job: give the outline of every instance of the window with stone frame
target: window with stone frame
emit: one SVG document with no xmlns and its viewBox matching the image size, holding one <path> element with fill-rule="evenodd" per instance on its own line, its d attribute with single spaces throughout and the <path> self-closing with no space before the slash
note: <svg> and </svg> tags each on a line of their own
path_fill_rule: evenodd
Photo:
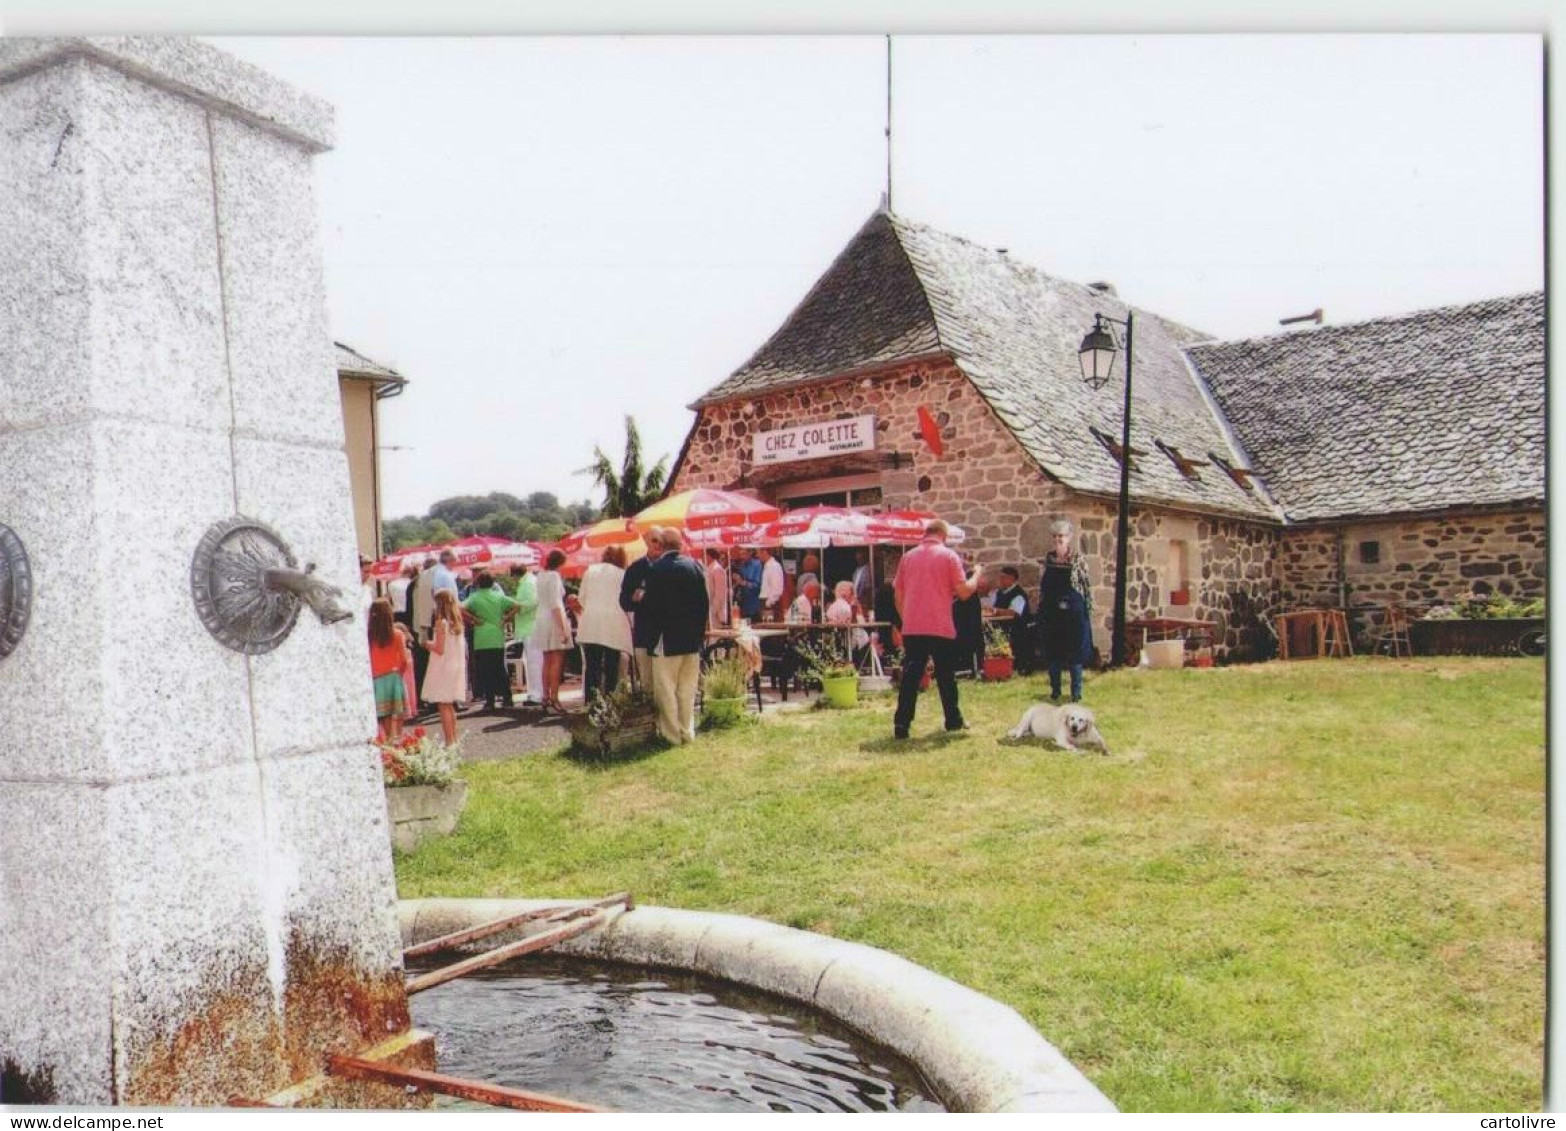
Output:
<svg viewBox="0 0 1566 1131">
<path fill-rule="evenodd" d="M 1359 559 L 1362 564 L 1378 564 L 1381 559 L 1381 547 L 1379 541 L 1368 540 L 1359 542 L 1358 548 L 1359 552 Z"/>
</svg>

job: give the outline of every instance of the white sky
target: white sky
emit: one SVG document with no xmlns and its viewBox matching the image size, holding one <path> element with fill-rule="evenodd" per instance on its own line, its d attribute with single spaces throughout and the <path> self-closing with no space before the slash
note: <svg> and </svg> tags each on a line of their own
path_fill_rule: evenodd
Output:
<svg viewBox="0 0 1566 1131">
<path fill-rule="evenodd" d="M 650 454 L 676 454 L 692 418 L 685 406 L 745 361 L 785 317 L 875 207 L 884 186 L 885 42 L 879 36 L 666 38 L 218 39 L 213 41 L 337 106 L 339 146 L 317 162 L 331 324 L 335 336 L 410 377 L 408 392 L 384 405 L 384 501 L 388 516 L 423 511 L 440 496 L 494 490 L 587 496 L 582 467 L 596 441 L 618 458 L 623 413 L 636 416 Z M 894 206 L 899 213 L 1011 253 L 1065 279 L 1110 279 L 1128 301 L 1224 338 L 1277 332 L 1277 319 L 1323 306 L 1334 324 L 1543 286 L 1543 48 L 1537 36 L 897 36 L 893 44 Z"/>
<path fill-rule="evenodd" d="M 1069 280 L 1110 279 L 1128 301 L 1223 337 L 1275 333 L 1278 318 L 1323 306 L 1332 324 L 1543 286 L 1543 38 L 1537 35 L 927 35 L 912 30 L 1043 28 L 1043 17 L 1029 4 L 973 0 L 958 19 L 940 2 L 655 3 L 352 2 L 326 8 L 296 0 L 211 9 L 145 0 L 0 0 L 0 26 L 11 35 L 86 32 L 356 32 L 359 38 L 212 39 L 337 106 L 339 147 L 318 160 L 319 204 L 333 335 L 409 376 L 409 391 L 384 405 L 384 505 L 389 516 L 422 511 L 440 496 L 497 490 L 589 496 L 582 467 L 596 441 L 618 457 L 624 413 L 636 415 L 650 454 L 676 453 L 692 418 L 684 406 L 740 365 L 781 322 L 874 208 L 885 185 L 885 47 L 880 35 L 374 39 L 369 30 L 909 29 L 894 40 L 894 203 L 899 213 L 995 247 Z M 1266 10 L 1192 0 L 1173 17 L 1158 6 L 1064 1 L 1047 9 L 1051 27 L 1090 30 L 1307 26 L 1543 29 L 1560 14 L 1531 0 L 1441 4 L 1316 0 Z"/>
</svg>

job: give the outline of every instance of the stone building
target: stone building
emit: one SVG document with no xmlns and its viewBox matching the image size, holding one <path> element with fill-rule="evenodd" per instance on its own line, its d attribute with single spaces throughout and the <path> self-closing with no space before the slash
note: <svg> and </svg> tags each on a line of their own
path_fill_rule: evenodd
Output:
<svg viewBox="0 0 1566 1131">
<path fill-rule="evenodd" d="M 1477 583 L 1524 595 L 1543 592 L 1543 301 L 1537 294 L 1365 323 L 1224 343 L 1147 311 L 1135 310 L 1128 618 L 1165 615 L 1218 622 L 1220 648 L 1244 654 L 1256 646 L 1260 614 L 1297 604 L 1366 604 L 1464 595 Z M 748 490 L 787 507 L 813 502 L 934 511 L 966 528 L 965 552 L 988 564 L 1016 563 L 1031 587 L 1056 517 L 1076 523 L 1095 585 L 1095 641 L 1109 651 L 1124 374 L 1097 392 L 1083 382 L 1077 352 L 1097 313 L 1124 321 L 1128 308 L 1107 284 L 1080 285 L 1051 277 L 1006 255 L 880 210 L 870 218 L 779 329 L 745 364 L 691 405 L 697 415 L 671 475 L 671 491 L 702 485 Z"/>
</svg>

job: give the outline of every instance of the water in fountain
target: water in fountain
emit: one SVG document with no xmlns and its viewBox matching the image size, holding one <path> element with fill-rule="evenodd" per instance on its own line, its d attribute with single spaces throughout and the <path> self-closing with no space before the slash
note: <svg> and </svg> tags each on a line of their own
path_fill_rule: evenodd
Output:
<svg viewBox="0 0 1566 1131">
<path fill-rule="evenodd" d="M 416 1024 L 437 1034 L 437 1059 L 445 1072 L 623 1110 L 640 1111 L 939 1111 L 932 1092 L 912 1066 L 829 1018 L 785 999 L 694 975 L 532 955 L 422 993 L 411 1000 Z"/>
</svg>

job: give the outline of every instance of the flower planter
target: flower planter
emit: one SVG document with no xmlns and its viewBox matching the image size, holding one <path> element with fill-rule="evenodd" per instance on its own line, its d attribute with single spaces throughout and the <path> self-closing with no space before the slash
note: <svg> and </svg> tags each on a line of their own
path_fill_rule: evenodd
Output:
<svg viewBox="0 0 1566 1131">
<path fill-rule="evenodd" d="M 1012 678 L 1014 671 L 1014 661 L 1012 656 L 984 656 L 982 663 L 982 677 L 987 682 L 1004 681 Z"/>
<path fill-rule="evenodd" d="M 705 698 L 703 702 L 703 717 L 709 725 L 721 727 L 731 725 L 742 718 L 745 710 L 745 697 L 736 698 Z"/>
<path fill-rule="evenodd" d="M 602 754 L 611 754 L 650 742 L 656 732 L 656 715 L 649 714 L 624 719 L 614 730 L 600 731 L 584 718 L 572 724 L 570 731 L 573 745 Z"/>
<path fill-rule="evenodd" d="M 823 697 L 829 706 L 837 708 L 851 708 L 858 705 L 858 676 L 854 675 L 822 677 Z"/>
<path fill-rule="evenodd" d="M 405 852 L 413 850 L 418 844 L 431 837 L 448 835 L 453 832 L 467 801 L 467 783 L 459 779 L 445 785 L 392 786 L 385 789 L 391 840 L 394 848 Z"/>
<path fill-rule="evenodd" d="M 1441 619 L 1411 621 L 1409 627 L 1411 647 L 1414 653 L 1420 655 L 1516 655 L 1525 635 L 1543 631 L 1547 622 L 1545 617 L 1531 618 Z"/>
</svg>

